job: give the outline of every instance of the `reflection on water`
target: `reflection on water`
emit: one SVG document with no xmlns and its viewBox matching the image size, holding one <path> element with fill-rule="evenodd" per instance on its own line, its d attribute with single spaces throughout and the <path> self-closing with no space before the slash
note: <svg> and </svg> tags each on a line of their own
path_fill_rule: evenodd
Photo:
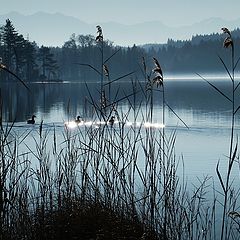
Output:
<svg viewBox="0 0 240 240">
<path fill-rule="evenodd" d="M 117 121 L 114 121 L 114 123 L 107 121 L 83 121 L 79 122 L 73 121 L 69 121 L 64 123 L 65 126 L 70 129 L 75 129 L 79 127 L 85 127 L 83 126 L 89 127 L 93 127 L 98 128 L 103 125 L 109 125 L 113 127 L 118 126 L 118 124 L 121 122 Z M 165 125 L 160 123 L 144 122 L 131 122 L 128 121 L 123 123 L 128 127 L 138 127 L 149 128 L 153 128 L 160 129 L 165 127 Z"/>
<path fill-rule="evenodd" d="M 177 141 L 176 145 L 177 157 L 183 154 L 185 163 L 185 170 L 189 176 L 215 175 L 215 169 L 218 159 L 222 159 L 226 163 L 225 158 L 229 144 L 230 108 L 230 104 L 208 85 L 201 80 L 187 81 L 177 79 L 165 82 L 166 99 L 167 103 L 190 128 L 186 128 L 170 109 L 166 108 L 165 119 L 166 126 L 163 126 L 162 115 L 162 104 L 161 93 L 154 91 L 153 104 L 154 112 L 150 120 L 145 114 L 145 108 L 144 95 L 137 90 L 144 89 L 144 83 L 133 84 L 124 82 L 111 85 L 111 96 L 112 100 L 117 101 L 125 96 L 129 96 L 129 99 L 118 102 L 117 106 L 119 115 L 113 125 L 116 129 L 119 121 L 124 121 L 127 127 L 165 128 L 167 133 L 177 128 Z M 30 84 L 31 93 L 17 84 L 11 83 L 7 84 L 5 83 L 1 85 L 1 90 L 3 101 L 3 119 L 5 122 L 12 121 L 16 122 L 14 129 L 18 129 L 18 131 L 37 128 L 42 120 L 44 127 L 50 129 L 54 126 L 59 132 L 64 130 L 64 125 L 70 128 L 83 127 L 98 127 L 102 125 L 109 124 L 109 120 L 103 121 L 99 121 L 91 101 L 94 100 L 98 104 L 100 99 L 99 92 L 99 83 L 90 83 L 86 85 L 85 83 L 51 83 L 47 84 L 35 83 Z M 222 90 L 229 95 L 231 85 L 228 79 L 214 82 Z M 37 117 L 35 126 L 27 126 L 26 121 L 34 113 Z M 77 123 L 73 120 L 79 115 L 85 120 Z M 136 95 L 130 96 L 132 92 L 132 87 L 135 87 Z M 239 117 L 235 126 L 239 129 Z M 129 108 L 136 111 L 129 112 Z M 116 115 L 115 111 L 109 115 Z M 224 168 L 224 163 L 219 166 Z"/>
</svg>

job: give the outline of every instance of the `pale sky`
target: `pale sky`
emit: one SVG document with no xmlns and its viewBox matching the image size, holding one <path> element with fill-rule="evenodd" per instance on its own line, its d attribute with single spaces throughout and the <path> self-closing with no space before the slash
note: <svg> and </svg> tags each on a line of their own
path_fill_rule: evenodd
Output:
<svg viewBox="0 0 240 240">
<path fill-rule="evenodd" d="M 54 13 L 59 12 L 70 16 L 74 16 L 85 22 L 92 23 L 113 21 L 126 24 L 131 24 L 148 21 L 158 20 L 167 25 L 174 26 L 189 25 L 211 17 L 220 17 L 227 20 L 233 20 L 240 17 L 240 0 L 143 0 L 121 0 L 117 1 L 113 0 L 89 0 L 85 1 L 81 0 L 6 0 L 0 0 L 0 14 L 5 14 L 14 11 L 27 15 L 35 13 L 39 11 L 44 11 L 50 13 Z"/>
</svg>

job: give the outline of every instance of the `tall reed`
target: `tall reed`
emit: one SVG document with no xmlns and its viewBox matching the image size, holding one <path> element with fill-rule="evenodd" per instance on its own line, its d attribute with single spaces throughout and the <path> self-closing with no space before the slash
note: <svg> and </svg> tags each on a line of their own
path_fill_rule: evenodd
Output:
<svg viewBox="0 0 240 240">
<path fill-rule="evenodd" d="M 234 165 L 234 163 L 238 161 L 238 138 L 236 134 L 236 126 L 235 128 L 236 115 L 240 108 L 240 106 L 237 106 L 237 91 L 240 84 L 237 81 L 235 77 L 235 72 L 239 62 L 240 58 L 235 59 L 235 45 L 231 33 L 225 26 L 222 30 L 225 35 L 227 35 L 223 43 L 223 47 L 229 50 L 230 67 L 222 57 L 218 56 L 219 59 L 230 81 L 231 87 L 231 93 L 226 93 L 200 75 L 199 76 L 205 81 L 224 98 L 228 101 L 231 107 L 231 116 L 229 149 L 226 173 L 224 174 L 220 172 L 219 167 L 219 160 L 216 168 L 217 175 L 223 192 L 223 199 L 222 208 L 223 206 L 222 215 L 222 219 L 221 228 L 220 239 L 230 239 L 233 234 L 233 227 L 234 219 L 230 217 L 236 213 L 236 204 L 238 193 L 234 188 L 233 184 L 231 180 L 232 172 Z"/>
</svg>

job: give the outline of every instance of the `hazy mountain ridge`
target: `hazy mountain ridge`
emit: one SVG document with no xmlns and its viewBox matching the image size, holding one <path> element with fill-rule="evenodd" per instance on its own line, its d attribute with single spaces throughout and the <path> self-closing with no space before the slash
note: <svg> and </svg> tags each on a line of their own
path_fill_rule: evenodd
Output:
<svg viewBox="0 0 240 240">
<path fill-rule="evenodd" d="M 54 46 L 62 46 L 69 38 L 72 33 L 81 34 L 95 34 L 96 30 L 95 25 L 99 24 L 103 27 L 104 37 L 114 42 L 115 44 L 125 46 L 136 44 L 138 45 L 148 43 L 166 43 L 169 38 L 182 40 L 187 39 L 191 39 L 192 35 L 201 34 L 210 34 L 216 32 L 220 32 L 221 27 L 227 27 L 230 29 L 234 29 L 240 27 L 240 19 L 232 21 L 227 21 L 220 18 L 211 18 L 188 26 L 174 27 L 168 26 L 158 21 L 145 22 L 132 25 L 126 25 L 114 22 L 89 24 L 75 17 L 67 16 L 60 13 L 51 14 L 43 12 L 38 12 L 31 15 L 23 15 L 16 12 L 11 12 L 0 16 L 0 24 L 4 25 L 7 18 L 11 20 L 18 31 L 26 37 L 29 36 L 29 41 L 36 41 L 39 45 Z"/>
</svg>

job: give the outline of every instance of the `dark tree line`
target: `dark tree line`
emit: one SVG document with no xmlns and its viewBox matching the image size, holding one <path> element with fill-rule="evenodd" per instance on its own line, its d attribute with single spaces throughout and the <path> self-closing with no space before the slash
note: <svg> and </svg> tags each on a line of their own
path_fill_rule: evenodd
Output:
<svg viewBox="0 0 240 240">
<path fill-rule="evenodd" d="M 7 18 L 5 25 L 0 28 L 0 56 L 3 62 L 11 71 L 15 73 L 24 80 L 29 81 L 59 80 L 90 81 L 95 81 L 99 78 L 98 74 L 89 67 L 80 65 L 83 63 L 90 65 L 101 71 L 101 55 L 100 48 L 94 37 L 96 36 L 88 35 L 72 35 L 69 40 L 65 42 L 63 46 L 55 48 L 43 46 L 39 47 L 35 42 L 31 42 L 22 35 L 17 32 L 11 21 Z M 114 46 L 112 42 L 104 39 L 103 46 L 103 56 L 105 60 L 111 57 L 111 59 L 107 62 L 110 74 L 110 77 L 118 77 L 121 75 L 131 71 L 139 71 L 138 61 L 145 55 L 145 51 L 139 47 L 135 46 L 126 48 Z M 1 78 L 9 80 L 12 77 L 1 72 Z"/>
<path fill-rule="evenodd" d="M 57 63 L 51 49 L 48 47 L 43 47 L 45 46 L 38 47 L 35 42 L 31 42 L 23 37 L 23 35 L 18 33 L 12 23 L 9 19 L 7 19 L 5 25 L 2 26 L 0 30 L 0 54 L 2 62 L 10 70 L 18 75 L 18 76 L 27 81 L 48 80 L 56 77 L 58 69 Z M 1 77 L 4 79 L 11 80 L 11 75 L 1 72 Z"/>
<path fill-rule="evenodd" d="M 62 78 L 67 80 L 84 81 L 95 81 L 99 79 L 99 74 L 90 67 L 92 67 L 101 73 L 102 60 L 102 56 L 101 51 L 103 51 L 103 61 L 109 59 L 106 63 L 109 70 L 109 74 L 110 78 L 116 78 L 125 74 L 132 71 L 139 72 L 139 63 L 142 57 L 146 55 L 145 51 L 141 48 L 136 46 L 126 48 L 112 45 L 114 44 L 107 40 L 103 41 L 102 45 L 95 41 L 95 36 L 91 35 L 77 35 L 73 34 L 68 41 L 67 40 L 61 48 L 56 48 L 52 49 L 54 53 L 57 58 L 58 63 L 60 67 L 60 74 Z"/>
<path fill-rule="evenodd" d="M 165 72 L 176 73 L 186 73 L 205 72 L 212 73 L 223 72 L 225 71 L 220 61 L 218 56 L 221 56 L 226 62 L 230 66 L 231 63 L 228 60 L 231 53 L 229 49 L 224 49 L 223 42 L 224 37 L 223 34 L 214 33 L 216 34 L 204 35 L 199 35 L 193 36 L 191 40 L 179 41 L 180 40 L 175 41 L 171 39 L 169 39 L 167 44 L 161 45 L 152 45 L 146 49 L 148 55 L 152 56 L 156 56 L 161 62 L 161 64 Z M 232 32 L 232 35 L 236 42 L 240 42 L 240 30 L 237 29 Z M 240 57 L 240 43 L 238 48 L 236 44 L 236 58 Z"/>
<path fill-rule="evenodd" d="M 35 42 L 31 42 L 16 30 L 11 21 L 7 19 L 5 24 L 0 28 L 0 55 L 2 62 L 13 72 L 26 81 L 64 80 L 75 81 L 94 81 L 99 80 L 99 75 L 97 71 L 102 72 L 102 51 L 104 61 L 110 59 L 106 62 L 109 72 L 109 78 L 113 79 L 133 71 L 136 73 L 132 77 L 142 78 L 141 69 L 141 59 L 144 56 L 149 67 L 152 68 L 152 56 L 158 58 L 164 71 L 164 72 L 177 73 L 212 72 L 225 72 L 218 60 L 218 54 L 227 59 L 229 52 L 223 50 L 222 41 L 223 37 L 221 34 L 201 35 L 194 36 L 191 40 L 183 41 L 169 39 L 166 44 L 155 44 L 143 46 L 122 47 L 116 46 L 110 41 L 104 39 L 102 47 L 96 41 L 95 36 L 91 35 L 74 34 L 66 41 L 62 47 L 55 47 L 38 46 Z M 0 76 L 2 80 L 11 80 L 11 76 L 1 71 Z M 233 32 L 233 37 L 239 38 L 240 34 L 240 30 L 238 29 Z M 237 48 L 237 52 L 236 56 L 240 56 L 240 53 Z M 240 43 L 240 38 L 235 40 Z M 94 72 L 93 68 L 98 70 Z"/>
</svg>

